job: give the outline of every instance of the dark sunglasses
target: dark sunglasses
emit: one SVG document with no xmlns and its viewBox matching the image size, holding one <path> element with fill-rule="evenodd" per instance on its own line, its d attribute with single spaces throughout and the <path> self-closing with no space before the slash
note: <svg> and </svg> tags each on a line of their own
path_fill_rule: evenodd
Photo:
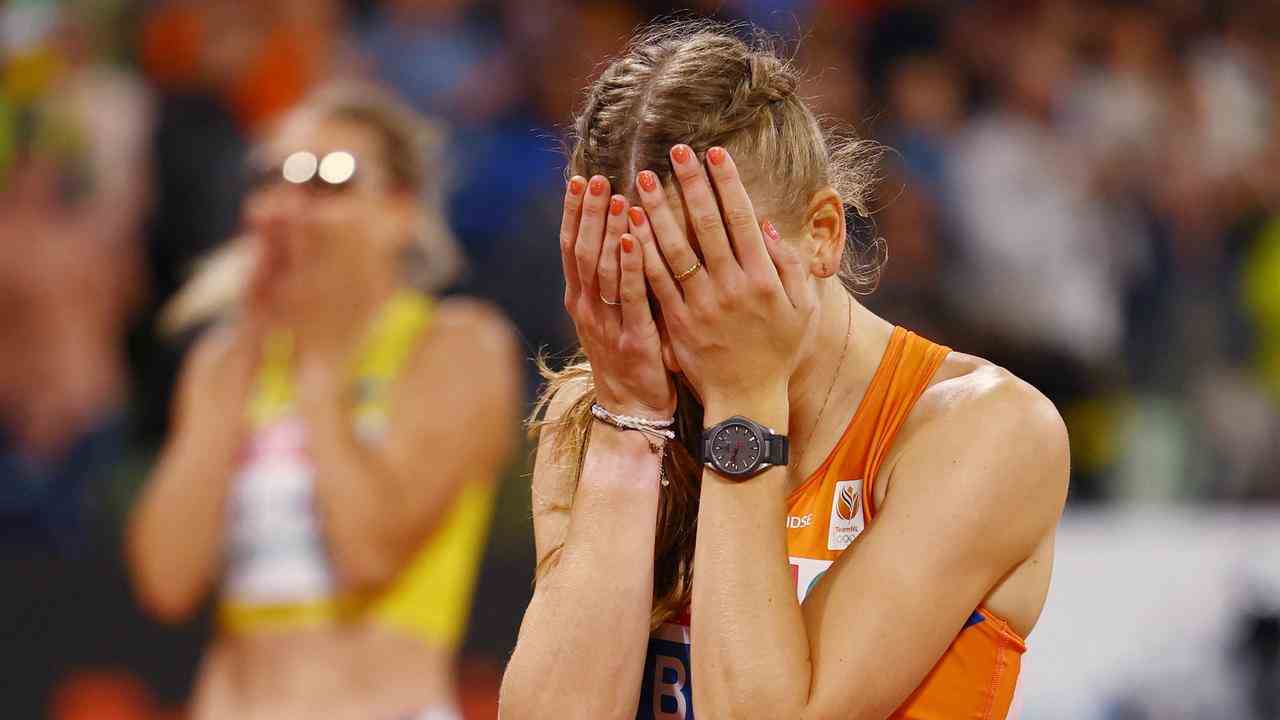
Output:
<svg viewBox="0 0 1280 720">
<path fill-rule="evenodd" d="M 308 191 L 320 194 L 331 194 L 348 191 L 353 187 L 357 169 L 357 160 L 353 154 L 343 151 L 335 151 L 320 157 L 308 151 L 299 151 L 291 154 L 279 165 L 253 168 L 249 181 L 250 190 L 257 190 L 283 182 L 304 187 Z"/>
</svg>

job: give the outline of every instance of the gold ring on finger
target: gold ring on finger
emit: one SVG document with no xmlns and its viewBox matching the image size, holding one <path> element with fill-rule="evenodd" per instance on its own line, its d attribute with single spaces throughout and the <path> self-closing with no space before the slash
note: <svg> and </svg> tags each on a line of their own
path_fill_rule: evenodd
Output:
<svg viewBox="0 0 1280 720">
<path fill-rule="evenodd" d="M 673 279 L 682 282 L 697 273 L 702 268 L 702 264 L 700 259 L 695 258 L 695 263 L 686 270 L 675 275 Z"/>
<path fill-rule="evenodd" d="M 611 301 L 604 296 L 602 292 L 599 295 L 600 300 L 605 304 L 609 306 L 619 306 L 622 304 L 621 300 L 615 301 Z"/>
</svg>

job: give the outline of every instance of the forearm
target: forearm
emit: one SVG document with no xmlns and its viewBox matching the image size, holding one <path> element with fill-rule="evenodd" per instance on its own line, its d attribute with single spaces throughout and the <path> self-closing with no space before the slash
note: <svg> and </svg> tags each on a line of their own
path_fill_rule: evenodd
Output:
<svg viewBox="0 0 1280 720">
<path fill-rule="evenodd" d="M 696 706 L 717 718 L 759 717 L 798 718 L 808 696 L 810 680 L 810 656 L 806 633 L 787 558 L 784 516 L 787 478 L 785 468 L 774 468 L 744 482 L 731 482 L 710 470 L 703 471 L 694 577 L 691 641 Z M 778 403 L 707 407 L 707 425 L 740 414 L 779 430 L 787 425 L 785 400 Z"/>
<path fill-rule="evenodd" d="M 316 469 L 315 493 L 329 549 L 342 581 L 352 587 L 376 587 L 393 578 L 401 563 L 393 549 L 406 546 L 401 538 L 416 529 L 409 527 L 413 511 L 386 463 L 359 442 L 350 425 L 348 414 L 336 412 L 332 415 L 315 413 L 307 416 L 308 449 Z"/>
<path fill-rule="evenodd" d="M 567 707 L 583 718 L 634 718 L 652 613 L 654 547 L 659 487 L 659 456 L 651 452 L 644 436 L 637 432 L 622 432 L 596 424 L 574 498 L 568 532 L 554 567 L 540 579 L 523 621 L 519 640 L 505 675 L 501 695 L 504 716 L 519 718 L 562 718 Z"/>
<path fill-rule="evenodd" d="M 225 510 L 239 446 L 238 437 L 193 437 L 179 434 L 165 450 L 132 514 L 126 550 L 137 593 L 144 606 L 161 618 L 173 621 L 181 620 L 195 609 L 218 575 L 225 535 Z"/>
</svg>

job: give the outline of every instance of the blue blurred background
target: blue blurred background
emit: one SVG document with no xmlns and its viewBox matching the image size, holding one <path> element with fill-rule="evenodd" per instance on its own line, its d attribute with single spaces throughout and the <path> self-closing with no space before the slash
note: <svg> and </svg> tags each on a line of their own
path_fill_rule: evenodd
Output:
<svg viewBox="0 0 1280 720">
<path fill-rule="evenodd" d="M 133 604 L 120 556 L 122 522 L 166 432 L 173 379 L 189 340 L 161 338 L 155 316 L 198 260 L 236 230 L 246 152 L 265 129 L 316 84 L 342 75 L 378 78 L 451 129 L 450 218 L 472 268 L 455 290 L 497 302 L 516 323 L 529 353 L 571 348 L 555 240 L 564 173 L 563 139 L 581 90 L 638 25 L 672 14 L 751 20 L 784 38 L 810 77 L 803 89 L 815 108 L 890 146 L 873 218 L 891 259 L 869 307 L 940 342 L 990 358 L 1036 384 L 1058 404 L 1072 431 L 1073 483 L 1053 593 L 1031 648 L 1015 714 L 1029 718 L 1280 718 L 1280 172 L 1280 5 L 1273 1 L 1107 0 L 1050 1 L 730 0 L 682 3 L 600 0 L 0 0 L 0 690 L 5 718 L 177 718 L 209 628 L 206 620 L 176 629 L 152 625 Z M 528 597 L 533 564 L 526 451 L 516 459 L 504 484 L 477 594 L 463 676 L 468 718 L 494 717 L 497 681 Z"/>
</svg>

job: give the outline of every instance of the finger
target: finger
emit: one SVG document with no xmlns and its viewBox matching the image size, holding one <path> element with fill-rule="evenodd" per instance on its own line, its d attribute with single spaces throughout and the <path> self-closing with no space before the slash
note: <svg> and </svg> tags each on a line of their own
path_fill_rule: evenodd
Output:
<svg viewBox="0 0 1280 720">
<path fill-rule="evenodd" d="M 619 266 L 619 238 L 627 228 L 627 219 L 625 213 L 627 206 L 627 200 L 619 195 L 614 195 L 609 201 L 606 227 L 597 272 L 599 289 L 601 298 L 614 302 L 618 301 L 620 271 Z"/>
<path fill-rule="evenodd" d="M 676 178 L 682 190 L 686 211 L 697 238 L 709 271 L 713 274 L 732 271 L 739 266 L 732 251 L 716 197 L 705 171 L 696 155 L 688 145 L 680 144 L 671 148 L 670 155 Z"/>
<path fill-rule="evenodd" d="M 580 293 L 580 285 L 575 255 L 575 247 L 582 203 L 582 193 L 586 183 L 580 176 L 575 176 L 568 181 L 565 194 L 561 228 L 559 236 L 562 262 L 566 285 L 566 303 Z"/>
<path fill-rule="evenodd" d="M 757 273 L 777 279 L 777 274 L 770 259 L 754 209 L 735 162 L 729 153 L 722 147 L 712 147 L 707 152 L 707 168 L 714 183 L 723 210 L 721 214 L 733 244 L 737 259 L 744 270 L 750 274 Z"/>
<path fill-rule="evenodd" d="M 643 274 L 664 312 L 678 313 L 683 311 L 684 300 L 680 290 L 663 260 L 650 223 L 642 209 L 638 207 L 632 207 L 628 212 L 630 234 L 639 242 L 643 265 Z"/>
<path fill-rule="evenodd" d="M 645 285 L 644 262 L 640 243 L 632 234 L 626 233 L 620 237 L 620 293 L 623 328 L 629 331 L 638 332 L 651 330 L 654 322 Z"/>
<path fill-rule="evenodd" d="M 606 211 L 609 197 L 608 193 L 609 185 L 607 179 L 600 175 L 595 175 L 587 184 L 587 191 L 584 197 L 575 248 L 575 254 L 580 281 L 584 293 L 594 295 L 598 293 L 597 267 L 602 245 Z"/>
<path fill-rule="evenodd" d="M 637 184 L 640 199 L 643 205 L 652 237 L 663 258 L 674 274 L 680 274 L 698 265 L 699 259 L 686 239 L 684 229 L 678 220 L 665 191 L 654 172 L 646 170 L 638 174 Z M 679 281 L 686 298 L 692 299 L 697 297 L 708 298 L 710 293 L 710 280 L 706 272 L 700 270 Z"/>
<path fill-rule="evenodd" d="M 808 280 L 808 273 L 798 252 L 781 239 L 773 223 L 767 220 L 762 225 L 763 234 L 767 238 L 765 246 L 771 258 L 787 296 L 793 306 L 799 308 L 808 304 L 811 290 Z"/>
</svg>

